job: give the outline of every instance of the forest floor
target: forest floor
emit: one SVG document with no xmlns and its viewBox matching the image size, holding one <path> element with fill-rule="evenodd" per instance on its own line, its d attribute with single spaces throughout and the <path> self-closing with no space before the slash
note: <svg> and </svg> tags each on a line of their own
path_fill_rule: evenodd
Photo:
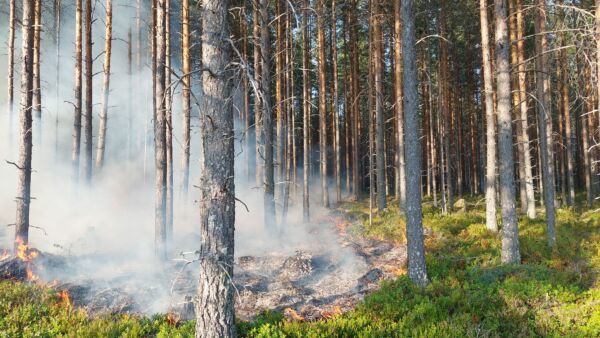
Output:
<svg viewBox="0 0 600 338">
<path fill-rule="evenodd" d="M 561 208 L 557 214 L 557 246 L 553 249 L 547 248 L 543 215 L 532 221 L 522 216 L 519 223 L 522 265 L 502 266 L 500 262 L 500 235 L 486 231 L 484 208 L 480 196 L 457 204 L 457 210 L 443 217 L 428 201 L 424 203 L 424 221 L 428 271 L 431 283 L 423 289 L 412 286 L 401 265 L 393 273 L 398 276 L 382 282 L 379 289 L 369 294 L 349 312 L 333 311 L 320 320 L 308 320 L 299 314 L 288 311 L 265 311 L 251 321 L 240 321 L 238 326 L 241 337 L 356 337 L 420 336 L 433 337 L 562 336 L 599 337 L 600 330 L 600 211 L 580 208 Z M 74 337 L 193 337 L 194 322 L 181 320 L 168 314 L 145 316 L 125 314 L 99 315 L 92 316 L 84 310 L 76 307 L 57 290 L 33 284 L 5 281 L 0 283 L 0 337 L 26 336 L 47 337 L 63 336 Z M 404 242 L 404 221 L 392 200 L 387 211 L 375 214 L 371 225 L 368 221 L 368 203 L 363 202 L 341 205 L 334 216 L 343 215 L 347 221 L 337 227 L 352 238 L 377 243 L 393 243 L 395 248 L 402 247 Z"/>
</svg>

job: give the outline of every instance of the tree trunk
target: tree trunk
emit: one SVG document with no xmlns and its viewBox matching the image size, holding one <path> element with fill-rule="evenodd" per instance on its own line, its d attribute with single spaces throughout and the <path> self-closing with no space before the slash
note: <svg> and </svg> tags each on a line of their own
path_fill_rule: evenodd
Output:
<svg viewBox="0 0 600 338">
<path fill-rule="evenodd" d="M 385 155 L 384 147 L 385 137 L 383 104 L 384 106 L 383 77 L 383 72 L 382 65 L 384 61 L 382 57 L 382 48 L 383 38 L 381 30 L 380 5 L 379 0 L 372 0 L 374 9 L 374 24 L 373 31 L 374 55 L 373 54 L 374 67 L 375 110 L 376 130 L 375 138 L 377 189 L 377 205 L 379 211 L 385 210 L 387 206 L 386 199 Z"/>
<path fill-rule="evenodd" d="M 72 173 L 74 182 L 78 182 L 79 178 L 79 170 L 81 146 L 82 100 L 82 0 L 76 0 L 75 31 L 75 69 L 74 92 L 75 96 L 74 101 L 74 120 L 72 142 Z"/>
<path fill-rule="evenodd" d="M 545 2 L 544 0 L 537 0 L 536 17 L 535 23 L 536 33 L 536 49 L 538 57 L 536 59 L 536 86 L 537 90 L 539 141 L 542 173 L 544 194 L 544 201 L 546 212 L 547 235 L 549 247 L 553 247 L 555 243 L 555 197 L 554 174 L 552 119 L 551 109 L 552 109 L 550 93 L 550 80 L 547 71 L 547 65 L 548 59 L 546 53 L 547 48 Z"/>
<path fill-rule="evenodd" d="M 341 187 L 341 145 L 340 128 L 341 130 L 339 111 L 339 95 L 338 72 L 337 28 L 336 0 L 332 0 L 331 7 L 332 14 L 331 19 L 332 60 L 333 82 L 332 94 L 333 120 L 335 132 L 334 138 L 335 142 L 334 155 L 334 173 L 336 184 L 336 202 L 339 204 L 342 198 Z"/>
<path fill-rule="evenodd" d="M 167 232 L 166 206 L 167 202 L 167 160 L 166 137 L 166 109 L 165 102 L 166 90 L 165 92 L 166 51 L 165 38 L 166 30 L 165 26 L 166 22 L 166 0 L 155 0 L 156 8 L 155 49 L 156 67 L 155 82 L 156 89 L 155 94 L 156 102 L 154 122 L 155 164 L 155 247 L 157 258 L 161 260 L 165 260 L 167 256 L 166 248 Z"/>
<path fill-rule="evenodd" d="M 328 172 L 327 153 L 327 106 L 326 73 L 325 40 L 325 21 L 324 0 L 317 0 L 317 6 L 316 10 L 317 20 L 318 66 L 319 98 L 318 102 L 319 106 L 319 139 L 320 167 L 322 203 L 325 208 L 329 208 L 329 199 L 327 177 Z"/>
<path fill-rule="evenodd" d="M 200 201 L 201 211 L 201 232 L 200 265 L 198 296 L 196 307 L 196 338 L 236 337 L 236 329 L 234 317 L 234 287 L 233 282 L 235 203 L 233 109 L 230 98 L 231 91 L 229 66 L 228 21 L 228 0 L 203 0 L 202 31 L 202 63 L 207 71 L 202 71 L 202 79 L 204 95 L 204 106 L 201 110 L 200 129 L 203 153 L 201 164 L 201 197 Z"/>
<path fill-rule="evenodd" d="M 311 106 L 309 53 L 310 47 L 309 35 L 308 18 L 310 14 L 309 0 L 304 0 L 303 7 L 304 5 L 302 20 L 302 39 L 303 43 L 302 54 L 303 97 L 303 182 L 303 216 L 304 222 L 308 222 L 310 218 L 310 163 L 311 159 L 310 152 L 310 124 Z"/>
<path fill-rule="evenodd" d="M 183 145 L 182 163 L 182 194 L 186 200 L 188 195 L 189 181 L 190 151 L 190 135 L 191 131 L 190 122 L 190 114 L 191 110 L 190 99 L 191 74 L 190 76 L 191 67 L 190 44 L 190 23 L 189 0 L 182 0 L 182 69 L 183 73 L 182 82 L 182 123 L 183 137 L 182 141 Z"/>
<path fill-rule="evenodd" d="M 9 25 L 8 48 L 8 74 L 7 95 L 9 122 L 9 126 L 11 126 L 9 129 L 9 138 L 12 142 L 12 122 L 14 109 L 14 75 L 15 69 L 14 55 L 15 33 L 16 15 L 15 17 L 16 7 L 15 0 L 10 0 L 9 9 Z"/>
<path fill-rule="evenodd" d="M 353 199 L 357 201 L 361 194 L 361 166 L 359 158 L 360 136 L 360 89 L 359 80 L 360 66 L 359 62 L 358 40 L 357 4 L 357 0 L 351 0 L 349 11 L 350 37 L 350 55 L 352 94 L 351 92 L 352 121 L 351 125 L 352 133 L 351 141 L 352 151 L 352 185 Z"/>
<path fill-rule="evenodd" d="M 42 21 L 41 23 L 42 9 L 42 0 L 35 0 L 34 17 L 34 38 L 33 47 L 34 51 L 33 60 L 33 108 L 36 119 L 38 123 L 38 136 L 41 135 L 41 112 L 42 108 L 41 103 L 41 75 L 40 71 L 41 39 L 41 29 Z M 41 139 L 37 141 L 41 143 Z"/>
<path fill-rule="evenodd" d="M 103 76 L 102 97 L 101 111 L 100 116 L 98 137 L 96 159 L 96 167 L 101 169 L 104 163 L 104 159 L 106 140 L 107 119 L 110 85 L 111 57 L 112 45 L 112 0 L 106 0 L 105 8 L 106 10 L 105 35 L 104 58 Z"/>
<path fill-rule="evenodd" d="M 496 159 L 495 118 L 493 94 L 493 80 L 490 56 L 488 23 L 487 0 L 480 0 L 480 19 L 481 25 L 482 47 L 483 69 L 485 104 L 486 128 L 486 160 L 485 194 L 486 200 L 486 227 L 490 230 L 496 232 L 498 231 L 497 219 L 495 174 L 496 166 Z"/>
<path fill-rule="evenodd" d="M 84 21 L 85 23 L 85 99 L 84 122 L 83 128 L 84 132 L 84 154 L 83 173 L 86 184 L 91 184 L 92 175 L 93 147 L 92 120 L 93 122 L 93 89 L 92 85 L 93 79 L 92 30 L 92 0 L 86 0 L 85 17 Z"/>
<path fill-rule="evenodd" d="M 506 264 L 515 263 L 520 263 L 520 258 L 518 228 L 515 201 L 514 161 L 513 156 L 512 139 L 513 135 L 512 130 L 510 78 L 510 71 L 509 44 L 507 22 L 507 7 L 506 0 L 495 0 L 495 22 L 496 36 L 495 41 L 497 76 L 497 103 L 498 129 L 498 145 L 499 161 L 502 226 L 502 262 Z"/>
<path fill-rule="evenodd" d="M 165 105 L 166 131 L 165 135 L 167 160 L 167 175 L 166 218 L 166 224 L 167 246 L 171 244 L 173 232 L 173 209 L 174 205 L 173 194 L 173 138 L 172 105 L 171 68 L 171 35 L 170 31 L 171 25 L 171 0 L 166 0 L 165 3 Z"/>
<path fill-rule="evenodd" d="M 256 139 L 255 142 L 255 160 L 256 164 L 255 171 L 255 178 L 256 186 L 264 188 L 264 141 L 262 131 L 262 105 L 263 95 L 262 91 L 255 94 L 254 107 L 255 121 L 254 134 Z M 253 0 L 253 34 L 254 48 L 253 52 L 254 64 L 254 79 L 256 86 L 260 87 L 261 83 L 261 66 L 262 62 L 261 49 L 261 35 L 260 37 L 261 28 L 260 0 Z"/>
<path fill-rule="evenodd" d="M 268 10 L 269 0 L 260 0 L 261 27 L 261 52 L 262 62 L 261 69 L 262 73 L 261 78 L 261 87 L 263 99 L 262 102 L 262 122 L 261 131 L 263 134 L 262 139 L 264 143 L 264 164 L 263 168 L 264 200 L 264 219 L 266 227 L 271 230 L 274 230 L 275 224 L 274 177 L 273 148 L 273 120 L 271 100 L 271 92 L 270 59 L 271 57 L 270 48 L 269 15 Z"/>
<path fill-rule="evenodd" d="M 516 20 L 518 65 L 517 69 L 518 77 L 520 108 L 520 118 L 517 123 L 521 123 L 521 138 L 523 145 L 523 163 L 525 175 L 524 179 L 526 184 L 527 206 L 527 216 L 531 219 L 536 217 L 534 185 L 532 170 L 532 160 L 530 143 L 530 139 L 528 131 L 529 126 L 528 119 L 528 109 L 527 82 L 525 64 L 525 46 L 524 37 L 523 0 L 516 0 Z"/>
<path fill-rule="evenodd" d="M 55 85 L 55 89 L 56 93 L 55 100 L 55 157 L 58 158 L 59 144 L 59 115 L 60 117 L 59 109 L 61 93 L 60 86 L 61 64 L 61 0 L 54 0 L 54 27 L 56 56 L 55 65 L 56 70 Z"/>
<path fill-rule="evenodd" d="M 19 250 L 19 244 L 27 245 L 29 238 L 29 223 L 31 195 L 32 129 L 32 101 L 34 57 L 34 51 L 33 47 L 34 43 L 34 0 L 23 0 L 22 7 L 22 39 L 21 68 L 21 87 L 19 153 L 19 157 L 17 167 L 19 171 L 18 180 L 18 186 L 16 202 L 16 212 L 15 235 L 14 249 L 15 253 Z"/>
<path fill-rule="evenodd" d="M 276 120 L 276 142 L 275 147 L 276 151 L 277 185 L 277 199 L 283 202 L 283 188 L 285 168 L 285 161 L 284 157 L 285 151 L 285 135 L 284 131 L 285 121 L 285 115 L 284 82 L 284 45 L 283 47 L 285 32 L 284 34 L 283 13 L 283 0 L 275 0 L 276 12 L 275 62 L 276 71 L 275 78 L 275 104 L 274 104 Z"/>
<path fill-rule="evenodd" d="M 411 280 L 417 285 L 424 286 L 428 283 L 427 273 L 425 263 L 425 255 L 422 224 L 421 183 L 421 153 L 418 90 L 418 85 L 416 63 L 416 55 L 415 18 L 413 10 L 413 0 L 404 0 L 401 5 L 402 29 L 403 73 L 403 85 L 405 114 L 404 119 L 406 127 L 405 142 L 405 154 L 411 160 L 406 163 L 407 178 L 406 187 L 406 213 L 407 227 L 406 231 L 408 246 L 408 273 Z"/>
<path fill-rule="evenodd" d="M 398 161 L 395 165 L 398 167 L 397 174 L 396 194 L 400 205 L 400 209 L 404 211 L 406 196 L 406 178 L 405 165 L 404 142 L 404 128 L 402 88 L 402 32 L 401 9 L 401 5 L 400 1 L 394 1 L 394 31 L 395 35 L 394 46 L 394 73 L 395 109 L 397 128 L 397 153 Z"/>
</svg>

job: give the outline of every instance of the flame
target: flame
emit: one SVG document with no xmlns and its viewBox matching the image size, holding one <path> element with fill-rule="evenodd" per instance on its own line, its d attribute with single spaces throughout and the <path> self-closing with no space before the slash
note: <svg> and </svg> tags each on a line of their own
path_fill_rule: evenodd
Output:
<svg viewBox="0 0 600 338">
<path fill-rule="evenodd" d="M 70 296 L 67 290 L 62 290 L 58 295 L 60 302 L 60 303 L 66 307 L 71 307 L 72 305 L 71 301 Z"/>
<path fill-rule="evenodd" d="M 326 319 L 329 319 L 333 318 L 342 314 L 342 311 L 340 307 L 340 306 L 335 305 L 332 309 L 322 312 L 322 316 Z"/>
<path fill-rule="evenodd" d="M 170 311 L 167 313 L 166 320 L 169 325 L 176 326 L 181 320 L 181 319 L 180 315 Z"/>
<path fill-rule="evenodd" d="M 305 319 L 305 318 L 299 315 L 294 309 L 290 308 L 286 308 L 284 311 L 284 313 L 288 319 L 288 320 L 297 321 L 304 321 Z"/>
<path fill-rule="evenodd" d="M 19 236 L 15 240 L 18 245 L 17 248 L 17 257 L 21 260 L 26 263 L 26 272 L 28 281 L 35 282 L 39 281 L 39 277 L 34 274 L 31 265 L 32 261 L 39 256 L 39 251 L 29 248 Z"/>
</svg>

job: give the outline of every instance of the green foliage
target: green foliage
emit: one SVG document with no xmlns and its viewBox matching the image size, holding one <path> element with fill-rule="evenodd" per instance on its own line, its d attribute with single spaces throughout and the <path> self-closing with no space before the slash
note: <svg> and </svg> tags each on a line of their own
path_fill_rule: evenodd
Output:
<svg viewBox="0 0 600 338">
<path fill-rule="evenodd" d="M 426 238 L 428 271 L 432 282 L 425 288 L 415 287 L 406 276 L 383 283 L 381 290 L 370 295 L 352 312 L 329 319 L 315 322 L 288 322 L 280 313 L 267 311 L 251 322 L 238 322 L 238 330 L 241 337 L 444 337 L 555 336 L 600 337 L 600 286 L 597 280 L 600 269 L 600 214 L 573 209 L 560 209 L 557 215 L 557 243 L 554 249 L 547 248 L 543 215 L 534 220 L 520 219 L 522 265 L 500 265 L 500 235 L 487 231 L 482 206 L 468 199 L 469 211 L 442 216 L 430 206 L 425 207 L 425 228 L 430 229 Z M 62 304 L 55 292 L 35 286 L 3 281 L 0 285 L 0 337 L 192 337 L 195 322 L 186 322 L 174 325 L 163 315 L 143 317 L 121 315 L 90 318 L 87 314 Z M 389 210 L 375 217 L 372 225 L 368 226 L 368 204 L 360 203 L 343 205 L 344 212 L 359 223 L 353 229 L 359 235 L 403 242 L 403 220 L 397 208 L 392 202 Z"/>
</svg>

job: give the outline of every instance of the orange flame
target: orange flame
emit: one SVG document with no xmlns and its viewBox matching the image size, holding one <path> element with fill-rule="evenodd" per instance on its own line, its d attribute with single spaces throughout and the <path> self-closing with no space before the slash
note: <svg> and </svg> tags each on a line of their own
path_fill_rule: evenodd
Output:
<svg viewBox="0 0 600 338">
<path fill-rule="evenodd" d="M 72 305 L 71 301 L 70 296 L 67 290 L 64 290 L 60 292 L 58 296 L 61 304 L 65 306 L 66 307 L 71 307 Z"/>
<path fill-rule="evenodd" d="M 24 262 L 27 263 L 26 266 L 27 280 L 33 282 L 39 281 L 39 277 L 34 274 L 31 266 L 31 262 L 39 255 L 39 251 L 34 249 L 30 249 L 24 242 L 21 238 L 17 238 L 16 241 L 18 243 L 17 252 L 17 257 Z"/>
<path fill-rule="evenodd" d="M 181 320 L 181 319 L 180 315 L 172 312 L 169 312 L 166 317 L 166 320 L 168 324 L 174 326 L 178 325 Z"/>
</svg>

